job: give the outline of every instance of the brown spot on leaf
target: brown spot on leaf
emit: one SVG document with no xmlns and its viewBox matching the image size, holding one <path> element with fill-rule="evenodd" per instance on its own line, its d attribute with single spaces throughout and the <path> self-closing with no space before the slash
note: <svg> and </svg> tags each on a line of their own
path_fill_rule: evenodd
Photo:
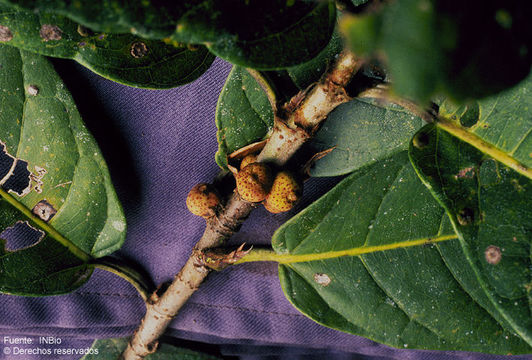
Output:
<svg viewBox="0 0 532 360">
<path fill-rule="evenodd" d="M 486 261 L 490 264 L 495 265 L 499 263 L 501 261 L 502 255 L 500 248 L 494 245 L 489 245 L 486 249 L 484 253 Z"/>
<path fill-rule="evenodd" d="M 43 24 L 39 32 L 40 36 L 45 42 L 53 40 L 61 40 L 62 36 L 62 30 L 56 25 L 47 24 Z"/>
<path fill-rule="evenodd" d="M 131 46 L 130 51 L 131 55 L 135 58 L 141 58 L 145 56 L 148 52 L 148 48 L 144 42 L 134 42 Z"/>
<path fill-rule="evenodd" d="M 32 210 L 32 213 L 39 217 L 42 221 L 49 222 L 53 216 L 57 213 L 57 210 L 45 199 L 37 203 Z"/>
<path fill-rule="evenodd" d="M 1 25 L 0 26 L 0 41 L 3 42 L 7 42 L 13 39 L 13 35 L 11 31 L 8 27 Z"/>
<path fill-rule="evenodd" d="M 468 167 L 461 169 L 457 175 L 455 175 L 455 179 L 464 178 L 473 178 L 475 174 L 475 169 L 472 165 L 471 167 Z"/>
<path fill-rule="evenodd" d="M 316 273 L 315 275 L 314 273 L 314 278 L 315 282 L 324 287 L 329 285 L 331 281 L 330 277 L 326 274 L 322 273 Z"/>
</svg>

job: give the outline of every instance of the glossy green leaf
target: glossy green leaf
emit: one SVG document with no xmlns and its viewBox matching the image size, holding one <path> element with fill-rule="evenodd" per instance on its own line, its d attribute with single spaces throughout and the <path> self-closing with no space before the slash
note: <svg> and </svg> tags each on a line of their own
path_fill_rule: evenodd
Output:
<svg viewBox="0 0 532 360">
<path fill-rule="evenodd" d="M 240 11 L 247 21 L 238 21 L 239 27 L 234 31 L 238 34 L 222 38 L 217 36 L 215 41 L 207 45 L 210 50 L 218 56 L 234 64 L 265 70 L 281 69 L 310 60 L 321 52 L 329 42 L 336 22 L 335 6 L 333 1 L 295 1 L 291 6 L 289 1 L 282 0 L 265 2 L 258 0 L 254 4 L 234 10 L 229 8 L 221 10 L 223 14 L 228 14 L 224 22 L 234 22 L 235 17 Z M 272 7 L 276 18 L 273 23 L 265 14 L 272 16 Z M 246 14 L 249 8 L 253 9 L 253 14 Z M 179 30 L 175 37 L 180 39 Z M 223 28 L 226 24 L 219 24 Z"/>
<path fill-rule="evenodd" d="M 24 10 L 17 10 L 11 6 L 0 4 L 0 26 L 11 35 L 6 38 L 5 44 L 48 56 L 73 59 L 102 76 L 114 81 L 135 87 L 160 89 L 175 87 L 193 81 L 207 70 L 215 58 L 203 45 L 193 51 L 183 46 L 179 48 L 154 40 L 143 40 L 136 36 L 127 34 L 112 34 L 94 33 L 63 16 L 49 13 L 35 13 Z"/>
<path fill-rule="evenodd" d="M 311 85 L 319 81 L 321 77 L 334 63 L 338 55 L 343 48 L 343 40 L 336 28 L 329 42 L 325 48 L 314 58 L 301 64 L 293 66 L 283 70 L 261 71 L 261 73 L 272 85 L 276 92 L 279 103 L 285 103 L 290 101 L 298 92 L 308 90 Z"/>
<path fill-rule="evenodd" d="M 119 33 L 131 32 L 150 39 L 171 39 L 172 41 L 207 45 L 213 53 L 233 63 L 244 66 L 263 69 L 276 69 L 295 65 L 310 59 L 319 53 L 327 44 L 333 31 L 335 20 L 335 6 L 333 1 L 296 1 L 276 0 L 272 1 L 252 0 L 202 0 L 182 1 L 164 0 L 153 3 L 141 0 L 127 1 L 96 0 L 89 2 L 75 2 L 60 0 L 45 1 L 39 0 L 1 0 L 4 2 L 31 9 L 54 12 L 64 15 L 90 28 L 100 31 Z"/>
<path fill-rule="evenodd" d="M 383 7 L 381 12 L 369 14 L 357 19 L 349 18 L 342 28 L 354 50 L 372 52 L 386 59 L 397 92 L 404 96 L 424 102 L 428 101 L 433 94 L 444 93 L 460 100 L 484 97 L 495 93 L 514 85 L 528 75 L 532 61 L 529 32 L 530 13 L 523 10 L 522 3 L 517 0 L 511 0 L 503 3 L 496 1 L 469 1 L 467 6 L 461 6 L 442 0 L 400 0 Z"/>
<path fill-rule="evenodd" d="M 328 44 L 316 57 L 309 61 L 299 65 L 291 67 L 286 70 L 289 76 L 300 90 L 304 90 L 312 84 L 318 81 L 321 77 L 333 64 L 337 56 L 343 48 L 343 41 L 339 33 L 335 31 L 332 36 Z"/>
<path fill-rule="evenodd" d="M 128 342 L 128 338 L 112 338 L 108 339 L 96 340 L 88 351 L 88 353 L 80 360 L 117 360 L 125 349 Z M 161 344 L 158 349 L 154 354 L 149 355 L 144 359 L 151 360 L 215 360 L 220 358 L 186 349 L 177 347 L 167 344 Z"/>
<path fill-rule="evenodd" d="M 411 138 L 423 124 L 423 120 L 397 105 L 371 99 L 354 99 L 349 102 L 341 105 L 331 112 L 325 123 L 312 140 L 312 144 L 319 152 L 335 147 L 334 150 L 318 161 L 311 170 L 311 175 L 316 177 L 329 176 L 335 176 L 347 174 L 361 167 L 383 159 L 399 152 L 407 150 Z"/>
<path fill-rule="evenodd" d="M 530 352 L 531 348 L 511 331 L 504 329 L 482 306 L 475 302 L 461 286 L 461 280 L 453 276 L 440 252 L 441 246 L 458 241 L 443 210 L 419 180 L 410 163 L 406 153 L 402 152 L 393 157 L 363 168 L 350 175 L 324 196 L 283 225 L 275 234 L 272 240 L 276 253 L 294 255 L 291 260 L 279 266 L 279 274 L 283 289 L 290 302 L 306 315 L 323 325 L 362 336 L 398 348 L 475 351 L 501 354 Z"/>
<path fill-rule="evenodd" d="M 218 130 L 217 137 L 219 144 L 219 148 L 216 154 L 216 160 L 220 167 L 227 168 L 227 156 L 233 152 L 245 146 L 263 139 L 268 136 L 273 127 L 274 114 L 269 97 L 273 97 L 273 92 L 261 75 L 254 71 L 254 77 L 244 68 L 235 66 L 230 73 L 222 90 L 219 97 L 215 117 Z"/>
<path fill-rule="evenodd" d="M 416 137 L 423 140 L 414 142 L 410 154 L 419 176 L 446 210 L 461 241 L 442 245 L 442 253 L 454 275 L 461 280 L 463 286 L 473 298 L 511 331 L 518 334 L 532 346 L 532 318 L 530 305 L 532 222 L 532 181 L 482 153 L 479 150 L 431 124 L 421 129 Z M 532 146 L 528 146 L 528 152 L 532 151 Z"/>
<path fill-rule="evenodd" d="M 496 149 L 504 155 L 508 156 L 528 168 L 532 168 L 532 76 L 530 76 L 517 86 L 499 94 L 465 106 L 457 106 L 446 100 L 440 105 L 439 114 L 448 120 L 460 130 L 475 135 L 482 141 Z"/>
<path fill-rule="evenodd" d="M 0 44 L 0 184 L 2 188 L 0 202 L 0 229 L 4 231 L 18 225 L 24 226 L 38 235 L 37 243 L 22 247 L 0 247 L 0 291 L 13 294 L 34 295 L 49 295 L 67 292 L 81 285 L 90 275 L 91 269 L 87 268 L 87 262 L 92 258 L 106 255 L 118 249 L 124 241 L 126 224 L 123 212 L 113 188 L 107 167 L 96 143 L 85 127 L 69 93 L 49 62 L 43 57 Z"/>
</svg>

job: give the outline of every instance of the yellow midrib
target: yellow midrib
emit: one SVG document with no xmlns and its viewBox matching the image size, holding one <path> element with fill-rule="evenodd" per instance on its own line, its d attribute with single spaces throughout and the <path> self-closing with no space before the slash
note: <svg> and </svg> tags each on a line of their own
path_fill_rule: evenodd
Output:
<svg viewBox="0 0 532 360">
<path fill-rule="evenodd" d="M 508 153 L 505 152 L 493 145 L 489 143 L 477 135 L 458 125 L 444 117 L 439 117 L 435 123 L 435 125 L 461 140 L 466 142 L 486 154 L 505 165 L 511 168 L 527 178 L 532 179 L 532 169 L 527 167 Z"/>
<path fill-rule="evenodd" d="M 235 263 L 237 264 L 249 262 L 268 261 L 278 262 L 280 264 L 288 264 L 292 263 L 316 261 L 348 256 L 357 256 L 365 254 L 402 248 L 405 248 L 440 242 L 459 238 L 454 234 L 450 235 L 445 235 L 434 237 L 430 237 L 404 241 L 395 243 L 371 246 L 367 246 L 335 251 L 330 251 L 312 254 L 301 254 L 297 255 L 287 254 L 278 254 L 271 250 L 255 249 Z"/>
<path fill-rule="evenodd" d="M 28 220 L 33 222 L 41 229 L 48 234 L 57 241 L 66 247 L 76 256 L 80 259 L 84 261 L 90 260 L 90 256 L 78 247 L 71 241 L 66 238 L 61 234 L 53 227 L 39 218 L 34 215 L 27 207 L 18 201 L 4 190 L 0 187 L 0 197 L 2 198 L 12 206 L 21 212 Z"/>
</svg>

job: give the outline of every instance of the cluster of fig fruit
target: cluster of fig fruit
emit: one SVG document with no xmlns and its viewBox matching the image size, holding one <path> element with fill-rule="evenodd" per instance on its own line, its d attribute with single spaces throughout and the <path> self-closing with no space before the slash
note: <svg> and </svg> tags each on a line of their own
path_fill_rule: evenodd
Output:
<svg viewBox="0 0 532 360">
<path fill-rule="evenodd" d="M 272 213 L 277 213 L 289 211 L 301 197 L 303 188 L 302 183 L 295 175 L 285 169 L 274 174 L 270 167 L 264 163 L 256 162 L 256 157 L 253 155 L 248 155 L 241 162 L 240 169 L 235 177 L 237 190 L 242 199 L 252 202 L 262 202 L 265 208 Z"/>
<path fill-rule="evenodd" d="M 235 175 L 237 191 L 242 199 L 251 202 L 262 202 L 265 208 L 272 213 L 276 213 L 285 212 L 291 210 L 302 194 L 303 187 L 302 183 L 295 175 L 288 171 L 284 170 L 274 173 L 268 164 L 256 162 L 256 156 L 252 155 L 248 155 L 242 161 L 240 165 L 240 170 Z M 187 197 L 186 202 L 189 211 L 196 215 L 206 218 L 214 216 L 221 206 L 220 196 L 213 185 L 205 183 L 201 183 L 194 186 L 190 191 Z"/>
</svg>

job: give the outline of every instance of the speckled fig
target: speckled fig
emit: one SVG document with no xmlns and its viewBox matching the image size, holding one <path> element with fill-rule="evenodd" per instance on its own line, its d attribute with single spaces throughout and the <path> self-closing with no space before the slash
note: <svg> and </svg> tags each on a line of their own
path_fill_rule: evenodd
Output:
<svg viewBox="0 0 532 360">
<path fill-rule="evenodd" d="M 244 200 L 252 202 L 260 202 L 264 200 L 268 194 L 271 188 L 273 179 L 271 170 L 270 170 L 269 166 L 263 163 L 256 163 L 256 162 L 247 165 L 239 171 L 235 177 L 237 190 L 240 195 Z"/>
<path fill-rule="evenodd" d="M 189 193 L 186 200 L 187 207 L 190 212 L 198 216 L 206 218 L 214 216 L 217 208 L 220 204 L 220 199 L 216 190 L 211 184 L 205 183 L 199 183 L 192 188 Z"/>
<path fill-rule="evenodd" d="M 295 175 L 288 171 L 281 171 L 276 175 L 270 192 L 264 201 L 264 205 L 267 210 L 272 213 L 278 213 L 291 210 L 302 194 L 303 188 L 302 182 L 297 179 Z"/>
<path fill-rule="evenodd" d="M 258 162 L 257 161 L 257 156 L 252 154 L 249 154 L 243 158 L 240 164 L 240 169 L 242 169 L 248 165 L 252 163 Z"/>
</svg>

